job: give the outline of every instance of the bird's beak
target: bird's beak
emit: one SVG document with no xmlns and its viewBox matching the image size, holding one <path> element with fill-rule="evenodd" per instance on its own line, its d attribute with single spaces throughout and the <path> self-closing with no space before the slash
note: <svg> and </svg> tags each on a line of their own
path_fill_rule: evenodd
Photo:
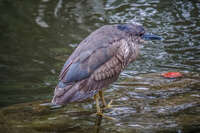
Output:
<svg viewBox="0 0 200 133">
<path fill-rule="evenodd" d="M 161 37 L 157 35 L 146 33 L 142 36 L 142 38 L 144 41 L 155 40 L 162 40 L 162 37 Z"/>
</svg>

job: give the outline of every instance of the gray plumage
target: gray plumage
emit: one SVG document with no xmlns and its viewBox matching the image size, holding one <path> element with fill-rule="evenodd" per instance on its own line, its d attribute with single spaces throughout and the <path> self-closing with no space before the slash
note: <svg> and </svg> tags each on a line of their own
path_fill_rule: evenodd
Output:
<svg viewBox="0 0 200 133">
<path fill-rule="evenodd" d="M 83 40 L 68 59 L 64 65 L 63 69 L 61 71 L 59 78 L 59 82 L 54 92 L 54 97 L 52 101 L 55 104 L 66 104 L 70 102 L 76 101 L 80 101 L 93 96 L 100 90 L 106 87 L 117 79 L 121 71 L 130 63 L 135 60 L 138 54 L 139 50 L 139 45 L 145 32 L 142 26 L 134 24 L 117 24 L 115 25 L 106 25 L 98 29 L 90 34 L 87 38 Z"/>
</svg>

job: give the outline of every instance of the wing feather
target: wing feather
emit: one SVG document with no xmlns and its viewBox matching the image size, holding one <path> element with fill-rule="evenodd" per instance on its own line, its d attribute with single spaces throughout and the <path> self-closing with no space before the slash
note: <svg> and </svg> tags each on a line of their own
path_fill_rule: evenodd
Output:
<svg viewBox="0 0 200 133">
<path fill-rule="evenodd" d="M 103 48 L 105 47 L 98 49 L 97 50 L 92 52 L 88 51 L 86 51 L 81 54 L 73 60 L 67 65 L 65 65 L 60 75 L 60 80 L 61 80 L 65 83 L 67 83 L 79 81 L 83 79 L 88 78 L 97 68 L 106 63 L 109 59 L 113 57 L 114 53 L 110 52 L 109 48 Z"/>
<path fill-rule="evenodd" d="M 118 76 L 120 73 L 122 69 L 122 65 L 118 58 L 115 56 L 113 57 L 107 62 L 96 70 L 92 75 L 93 79 L 97 81 L 104 80 L 108 79 L 114 76 Z"/>
</svg>

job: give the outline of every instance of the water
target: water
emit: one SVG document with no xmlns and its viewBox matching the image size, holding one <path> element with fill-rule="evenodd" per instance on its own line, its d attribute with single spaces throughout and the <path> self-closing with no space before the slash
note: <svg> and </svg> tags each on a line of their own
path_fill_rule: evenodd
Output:
<svg viewBox="0 0 200 133">
<path fill-rule="evenodd" d="M 0 107 L 6 107 L 18 103 L 22 103 L 44 99 L 51 99 L 52 97 L 54 88 L 57 82 L 58 75 L 65 61 L 73 51 L 80 41 L 82 40 L 90 33 L 101 26 L 108 24 L 135 22 L 141 23 L 148 32 L 157 34 L 163 37 L 163 41 L 158 41 L 150 42 L 142 47 L 139 58 L 133 63 L 120 75 L 120 79 L 107 90 L 107 97 L 113 97 L 115 101 L 124 102 L 132 106 L 126 106 L 115 109 L 119 112 L 120 110 L 129 112 L 127 116 L 122 117 L 119 126 L 128 127 L 127 131 L 131 131 L 135 127 L 145 126 L 144 132 L 148 131 L 149 127 L 127 119 L 131 113 L 137 112 L 134 104 L 129 101 L 132 98 L 138 101 L 139 106 L 144 106 L 147 112 L 162 112 L 168 114 L 174 110 L 181 109 L 185 111 L 184 107 L 192 106 L 193 110 L 189 110 L 188 113 L 194 112 L 195 115 L 199 115 L 199 108 L 196 107 L 198 103 L 196 98 L 200 97 L 199 87 L 199 83 L 195 84 L 184 89 L 173 90 L 163 91 L 165 90 L 149 91 L 148 87 L 145 88 L 144 84 L 130 82 L 131 86 L 130 88 L 120 83 L 127 79 L 131 79 L 140 74 L 159 73 L 166 71 L 180 71 L 186 73 L 198 74 L 200 70 L 200 3 L 196 1 L 180 0 L 167 1 L 157 0 L 147 1 L 149 0 L 128 0 L 124 1 L 120 0 L 110 0 L 106 1 L 100 0 L 89 0 L 85 1 L 73 0 L 60 0 L 20 1 L 2 0 L 0 3 L 0 93 Z M 169 105 L 167 107 L 153 108 L 151 99 L 158 98 L 158 100 L 167 99 L 176 101 L 186 95 L 194 95 L 190 97 L 195 103 L 186 100 L 174 107 Z M 157 115 L 149 113 L 152 117 L 139 117 L 133 116 L 134 119 L 145 120 L 153 123 L 154 119 Z M 169 125 L 173 127 L 180 127 L 173 118 L 169 117 Z M 161 124 L 153 125 L 148 125 L 155 128 L 163 125 L 162 121 L 166 120 L 166 117 L 159 119 Z M 182 128 L 178 128 L 176 132 L 185 132 Z M 200 80 L 199 75 L 195 79 Z M 134 86 L 139 84 L 138 89 Z M 126 91 L 127 95 L 119 95 L 125 93 Z M 146 106 L 142 105 L 145 101 Z M 151 81 L 145 84 L 151 84 Z M 199 128 L 199 125 L 193 129 Z M 186 131 L 192 131 L 192 126 L 191 129 Z M 124 87 L 128 89 L 120 89 Z"/>
</svg>

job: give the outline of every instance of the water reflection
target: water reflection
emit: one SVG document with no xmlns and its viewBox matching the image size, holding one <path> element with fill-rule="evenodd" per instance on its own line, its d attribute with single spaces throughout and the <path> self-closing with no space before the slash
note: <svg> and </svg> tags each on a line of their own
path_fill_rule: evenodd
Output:
<svg viewBox="0 0 200 133">
<path fill-rule="evenodd" d="M 102 116 L 97 116 L 94 128 L 94 133 L 99 133 L 101 128 L 102 118 Z"/>
<path fill-rule="evenodd" d="M 59 0 L 54 10 L 54 16 L 57 17 L 58 17 L 58 14 L 60 10 L 62 7 L 63 0 Z"/>
<path fill-rule="evenodd" d="M 47 24 L 47 23 L 44 19 L 44 18 L 46 15 L 45 16 L 45 11 L 46 5 L 44 4 L 40 4 L 38 8 L 40 8 L 38 10 L 38 14 L 35 20 L 37 24 L 43 28 L 46 28 L 50 26 Z M 43 2 L 48 2 L 44 0 Z"/>
</svg>

